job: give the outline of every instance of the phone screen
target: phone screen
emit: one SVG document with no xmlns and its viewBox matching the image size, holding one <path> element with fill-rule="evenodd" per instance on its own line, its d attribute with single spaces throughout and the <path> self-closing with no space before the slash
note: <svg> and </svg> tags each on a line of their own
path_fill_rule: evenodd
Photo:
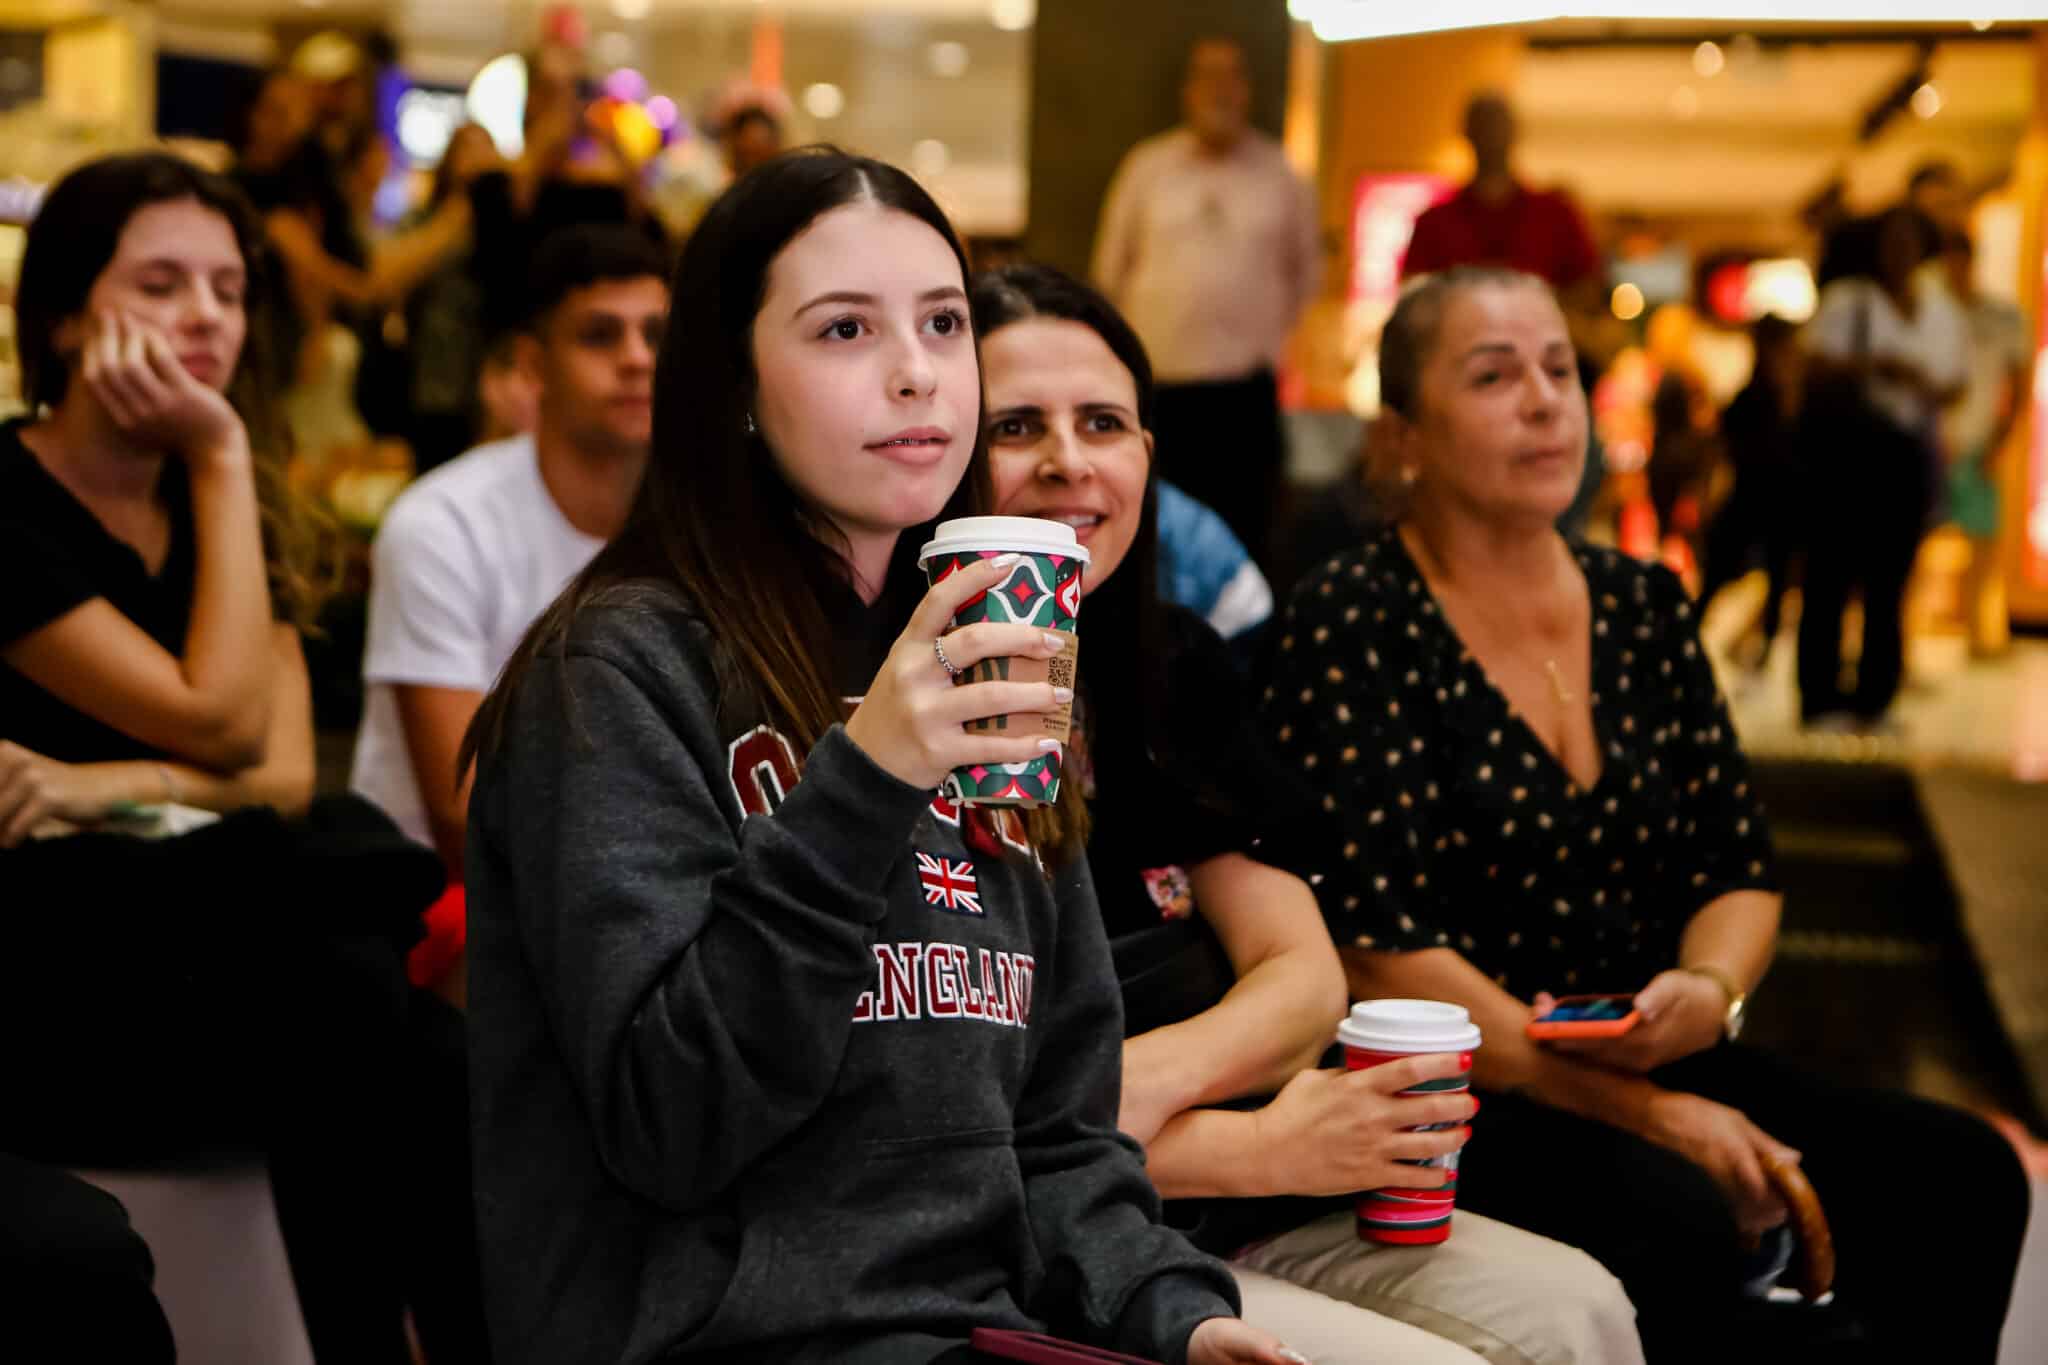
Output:
<svg viewBox="0 0 2048 1365">
<path fill-rule="evenodd" d="M 1585 999 L 1558 1003 L 1551 1012 L 1543 1017 L 1543 1022 L 1596 1022 L 1621 1020 L 1633 1009 L 1633 997 L 1615 996 Z"/>
</svg>

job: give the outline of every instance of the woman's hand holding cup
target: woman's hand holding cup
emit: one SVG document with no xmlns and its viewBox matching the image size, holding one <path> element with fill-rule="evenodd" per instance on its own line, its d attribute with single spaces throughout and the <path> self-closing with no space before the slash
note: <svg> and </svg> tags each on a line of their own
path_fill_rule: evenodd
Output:
<svg viewBox="0 0 2048 1365">
<path fill-rule="evenodd" d="M 1255 1113 L 1256 1144 L 1267 1169 L 1265 1183 L 1270 1193 L 1312 1196 L 1337 1195 L 1384 1188 L 1440 1187 L 1448 1183 L 1448 1171 L 1401 1163 L 1443 1157 L 1461 1149 L 1471 1137 L 1467 1125 L 1478 1109 L 1478 1101 L 1466 1091 L 1434 1095 L 1403 1095 L 1403 1091 L 1461 1075 L 1468 1065 L 1459 1054 L 1425 1054 L 1357 1070 L 1305 1070 L 1295 1075 L 1269 1104 Z M 1414 1128 L 1448 1124 L 1460 1126 L 1418 1132 Z"/>
<path fill-rule="evenodd" d="M 954 614 L 973 597 L 1002 581 L 1017 561 L 1015 554 L 989 559 L 947 576 L 930 588 L 846 726 L 848 736 L 881 768 L 909 785 L 936 789 L 952 769 L 971 764 L 1023 763 L 1059 749 L 1059 741 L 1041 733 L 970 733 L 967 723 L 1000 716 L 1044 714 L 1073 700 L 1070 690 L 1043 683 L 993 681 L 955 684 L 954 678 L 983 660 L 1004 657 L 1052 658 L 1064 645 L 1059 635 L 1033 626 L 987 622 L 949 630 Z"/>
<path fill-rule="evenodd" d="M 80 357 L 80 377 L 123 432 L 173 452 L 197 472 L 244 466 L 250 461 L 247 433 L 239 416 L 224 394 L 195 378 L 181 363 L 168 340 L 154 326 L 113 311 L 97 313 Z"/>
</svg>

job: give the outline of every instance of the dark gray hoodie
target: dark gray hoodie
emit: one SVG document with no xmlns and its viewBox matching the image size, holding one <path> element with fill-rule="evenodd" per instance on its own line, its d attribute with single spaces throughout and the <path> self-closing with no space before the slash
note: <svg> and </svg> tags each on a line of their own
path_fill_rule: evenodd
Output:
<svg viewBox="0 0 2048 1365">
<path fill-rule="evenodd" d="M 1121 1053 L 1120 999 L 1084 859 L 1045 878 L 1017 822 L 949 808 L 881 771 L 836 726 L 803 761 L 757 719 L 721 706 L 707 629 L 672 592 L 646 587 L 580 612 L 564 651 L 546 650 L 516 692 L 507 742 L 482 764 L 472 803 L 467 876 L 476 1176 L 488 1312 L 498 1357 L 509 1365 L 607 1365 L 678 1358 L 919 1362 L 937 1358 L 981 1325 L 1045 1330 L 1177 1363 L 1196 1323 L 1236 1311 L 1231 1275 L 1164 1227 L 1136 1145 L 1116 1131 Z M 865 686 L 905 616 L 885 606 L 865 616 L 850 594 L 831 608 L 855 623 L 841 675 Z"/>
</svg>

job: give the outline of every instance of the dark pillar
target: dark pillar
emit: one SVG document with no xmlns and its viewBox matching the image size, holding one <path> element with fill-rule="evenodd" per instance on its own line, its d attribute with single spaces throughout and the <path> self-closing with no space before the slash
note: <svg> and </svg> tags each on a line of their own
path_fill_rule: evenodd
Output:
<svg viewBox="0 0 2048 1365">
<path fill-rule="evenodd" d="M 1038 0 L 1029 113 L 1029 205 L 1025 249 L 1031 257 L 1082 276 L 1086 273 L 1104 193 L 1119 161 L 1134 144 L 1179 122 L 1179 91 L 1188 49 L 1197 38 L 1226 35 L 1245 45 L 1253 84 L 1253 123 L 1277 138 L 1282 128 L 1290 31 L 1284 0 Z"/>
</svg>

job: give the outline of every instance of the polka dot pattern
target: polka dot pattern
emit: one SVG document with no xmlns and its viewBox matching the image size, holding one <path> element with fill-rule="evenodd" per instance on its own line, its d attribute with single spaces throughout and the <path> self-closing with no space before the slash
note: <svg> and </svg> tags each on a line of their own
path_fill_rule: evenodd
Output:
<svg viewBox="0 0 2048 1365">
<path fill-rule="evenodd" d="M 1333 843 L 1309 856 L 1335 940 L 1406 951 L 1454 943 L 1481 970 L 1524 998 L 1540 989 L 1633 990 L 1676 961 L 1678 938 L 1695 910 L 1731 890 L 1774 887 L 1768 832 L 1743 757 L 1696 634 L 1696 613 L 1671 574 L 1603 549 L 1574 547 L 1592 602 L 1590 699 L 1604 767 L 1596 783 L 1582 789 L 1508 704 L 1443 616 L 1397 535 L 1389 531 L 1311 575 L 1292 596 L 1259 727 L 1333 817 Z"/>
</svg>

